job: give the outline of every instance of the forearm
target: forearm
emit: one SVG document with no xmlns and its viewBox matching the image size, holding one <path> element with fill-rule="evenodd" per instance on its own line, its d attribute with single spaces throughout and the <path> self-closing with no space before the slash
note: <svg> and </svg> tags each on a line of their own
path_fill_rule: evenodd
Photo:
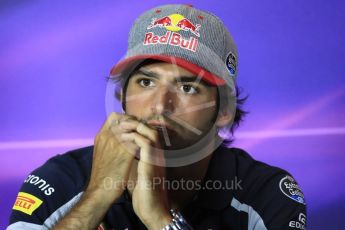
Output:
<svg viewBox="0 0 345 230">
<path fill-rule="evenodd" d="M 65 229 L 70 230 L 79 229 L 77 230 L 84 229 L 96 229 L 102 220 L 107 211 L 110 207 L 113 201 L 106 198 L 105 194 L 95 191 L 91 192 L 86 190 L 81 199 L 71 210 L 66 216 L 59 221 L 53 229 L 56 230 L 60 230 Z"/>
<path fill-rule="evenodd" d="M 75 229 L 79 230 L 83 229 L 96 229 L 102 221 L 106 213 L 110 207 L 121 195 L 124 191 L 129 172 L 135 155 L 134 152 L 130 153 L 124 144 L 119 141 L 117 135 L 120 133 L 117 121 L 126 118 L 129 116 L 112 113 L 108 117 L 101 130 L 96 136 L 93 151 L 92 166 L 90 178 L 87 189 L 79 201 L 64 218 L 59 221 L 54 228 L 55 230 L 68 229 Z M 113 186 L 106 186 L 106 181 L 110 181 Z"/>
</svg>

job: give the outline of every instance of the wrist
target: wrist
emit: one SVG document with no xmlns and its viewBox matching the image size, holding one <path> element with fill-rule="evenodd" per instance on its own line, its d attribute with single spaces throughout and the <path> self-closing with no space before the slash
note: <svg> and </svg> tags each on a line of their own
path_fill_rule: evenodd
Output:
<svg viewBox="0 0 345 230">
<path fill-rule="evenodd" d="M 110 191 L 101 187 L 93 188 L 89 187 L 85 190 L 84 195 L 84 196 L 91 199 L 100 204 L 111 204 L 114 202 L 121 196 L 123 191 L 118 191 L 112 190 Z"/>
</svg>

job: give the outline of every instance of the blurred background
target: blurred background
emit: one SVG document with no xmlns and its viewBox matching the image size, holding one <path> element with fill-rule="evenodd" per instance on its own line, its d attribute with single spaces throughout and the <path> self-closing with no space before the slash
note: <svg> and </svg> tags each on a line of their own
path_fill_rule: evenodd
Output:
<svg viewBox="0 0 345 230">
<path fill-rule="evenodd" d="M 247 150 L 254 158 L 285 169 L 294 175 L 304 192 L 308 205 L 308 229 L 342 229 L 345 206 L 345 154 L 345 79 L 345 2 L 341 0 L 322 1 L 318 0 L 208 1 L 188 0 L 197 8 L 207 10 L 219 16 L 230 30 L 238 46 L 239 54 L 239 67 L 238 84 L 249 98 L 244 108 L 250 112 L 241 126 L 236 132 L 234 146 Z M 95 135 L 106 118 L 105 97 L 107 76 L 112 65 L 119 61 L 125 53 L 130 26 L 139 14 L 155 6 L 168 3 L 182 3 L 178 1 L 110 1 L 51 1 L 35 0 L 31 1 L 1 0 L 0 5 L 0 154 L 1 158 L 0 175 L 0 230 L 5 228 L 20 185 L 29 173 L 52 156 L 80 147 L 92 144 Z"/>
</svg>

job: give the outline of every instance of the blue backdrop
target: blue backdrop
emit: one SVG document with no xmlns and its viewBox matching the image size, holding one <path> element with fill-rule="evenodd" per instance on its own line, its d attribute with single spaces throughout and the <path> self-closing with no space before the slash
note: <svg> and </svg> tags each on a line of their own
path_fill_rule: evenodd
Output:
<svg viewBox="0 0 345 230">
<path fill-rule="evenodd" d="M 239 50 L 239 67 L 238 84 L 249 97 L 245 109 L 251 112 L 236 133 L 234 145 L 245 149 L 258 159 L 286 169 L 294 175 L 305 193 L 308 205 L 308 229 L 341 229 L 343 224 L 342 218 L 345 211 L 345 186 L 343 182 L 345 175 L 344 161 L 345 113 L 345 62 L 345 2 L 341 0 L 322 1 L 318 0 L 208 1 L 189 0 L 195 7 L 213 12 L 221 18 L 231 31 Z M 0 4 L 0 154 L 1 158 L 0 177 L 0 229 L 5 227 L 18 190 L 25 177 L 35 168 L 52 156 L 71 149 L 91 144 L 106 116 L 105 101 L 106 78 L 112 65 L 122 58 L 125 53 L 127 36 L 131 25 L 138 15 L 149 8 L 166 3 L 177 3 L 177 1 L 57 1 L 24 1 L 2 0 Z"/>
</svg>

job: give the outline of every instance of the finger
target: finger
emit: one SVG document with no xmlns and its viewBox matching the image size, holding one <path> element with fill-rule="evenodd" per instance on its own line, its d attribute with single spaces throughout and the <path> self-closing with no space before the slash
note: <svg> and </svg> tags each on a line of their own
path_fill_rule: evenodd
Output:
<svg viewBox="0 0 345 230">
<path fill-rule="evenodd" d="M 122 127 L 121 124 L 121 123 L 117 124 L 114 124 L 109 127 L 111 128 L 109 128 L 112 133 L 116 135 L 119 135 L 123 133 L 129 133 L 134 131 L 136 130 L 131 129 L 127 129 Z"/>
<path fill-rule="evenodd" d="M 126 142 L 121 142 L 121 145 L 131 154 L 136 157 L 138 157 L 137 155 L 139 154 L 140 148 L 139 149 L 138 145 L 131 141 L 124 141 Z"/>
<path fill-rule="evenodd" d="M 102 127 L 100 131 L 101 132 L 112 129 L 111 128 L 111 127 L 118 126 L 119 122 L 120 121 L 126 119 L 131 119 L 132 117 L 126 114 L 122 114 L 114 112 L 112 112 L 107 118 Z"/>
<path fill-rule="evenodd" d="M 125 115 L 120 117 L 119 120 L 116 120 L 112 121 L 112 123 L 110 129 L 114 134 L 120 134 L 126 132 L 132 132 L 136 129 L 135 128 L 132 124 L 130 127 L 125 126 L 127 125 L 122 125 L 122 123 L 133 122 L 138 122 L 136 118 L 134 116 L 128 115 L 127 114 Z"/>
<path fill-rule="evenodd" d="M 113 112 L 112 113 L 111 112 L 102 126 L 101 130 L 99 131 L 101 132 L 105 132 L 103 131 L 109 130 L 109 127 L 110 129 L 112 123 L 113 123 L 117 120 L 118 120 L 121 115 L 121 114 Z"/>
<path fill-rule="evenodd" d="M 157 145 L 159 144 L 158 142 L 159 138 L 158 137 L 158 131 L 136 120 L 127 120 L 122 122 L 121 121 L 120 127 L 128 131 L 135 131 L 142 135 L 142 136 L 146 137 L 155 144 Z"/>
<path fill-rule="evenodd" d="M 130 133 L 125 133 L 120 135 L 122 141 L 130 142 L 130 141 L 136 144 L 140 149 L 140 161 L 142 161 L 150 163 L 152 162 L 154 155 L 153 149 L 151 145 L 151 141 L 145 137 L 140 134 L 136 133 L 137 132 L 134 132 Z"/>
<path fill-rule="evenodd" d="M 121 139 L 127 141 L 132 141 L 139 146 L 140 150 L 140 162 L 147 163 L 151 165 L 165 166 L 165 160 L 164 155 L 162 150 L 153 146 L 151 141 L 145 137 L 138 133 L 134 132 L 132 133 L 127 133 L 121 134 Z M 147 167 L 143 165 L 142 167 Z"/>
<path fill-rule="evenodd" d="M 120 136 L 121 141 L 128 142 L 133 142 L 141 149 L 149 150 L 151 147 L 151 141 L 145 137 L 140 134 L 135 132 L 130 132 L 132 133 L 122 133 Z"/>
</svg>

